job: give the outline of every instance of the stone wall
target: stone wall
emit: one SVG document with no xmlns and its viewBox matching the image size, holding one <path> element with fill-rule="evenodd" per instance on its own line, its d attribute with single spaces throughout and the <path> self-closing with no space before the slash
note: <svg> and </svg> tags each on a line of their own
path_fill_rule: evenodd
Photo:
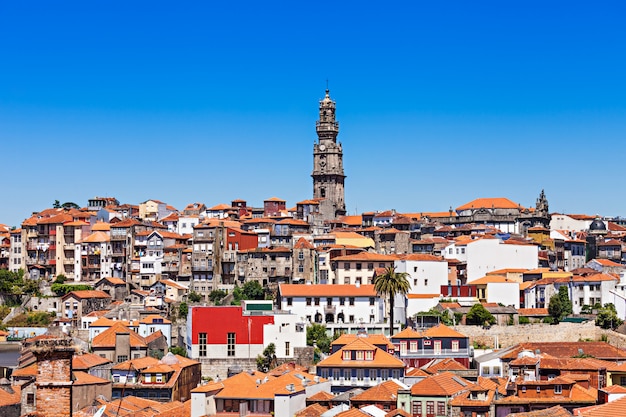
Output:
<svg viewBox="0 0 626 417">
<path fill-rule="evenodd" d="M 603 333 L 607 335 L 608 341 L 616 346 L 626 348 L 626 337 L 618 333 L 604 330 L 595 326 L 594 321 L 583 323 L 561 323 L 557 325 L 541 324 L 543 323 L 511 326 L 492 326 L 488 329 L 478 326 L 458 325 L 454 327 L 455 330 L 469 337 L 471 344 L 475 342 L 490 348 L 503 348 L 526 342 L 541 342 L 560 341 L 575 342 L 581 340 L 601 341 Z"/>
</svg>

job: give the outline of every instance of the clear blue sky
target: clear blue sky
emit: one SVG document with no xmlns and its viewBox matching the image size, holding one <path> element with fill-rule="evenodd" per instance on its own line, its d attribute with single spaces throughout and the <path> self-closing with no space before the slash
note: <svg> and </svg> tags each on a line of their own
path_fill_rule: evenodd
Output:
<svg viewBox="0 0 626 417">
<path fill-rule="evenodd" d="M 51 206 L 54 200 L 75 202 L 82 206 L 93 196 L 114 196 L 126 204 L 158 199 L 180 208 L 197 201 L 213 205 L 241 198 L 256 206 L 273 195 L 287 200 L 288 207 L 312 196 L 312 149 L 319 101 L 329 80 L 331 95 L 336 101 L 346 175 L 346 200 L 349 213 L 395 208 L 404 212 L 443 211 L 479 197 L 505 197 L 530 207 L 544 188 L 552 211 L 626 216 L 623 163 L 626 155 L 626 6 L 624 2 L 317 2 L 265 2 L 5 1 L 0 4 L 0 144 L 2 151 L 3 195 L 0 205 L 0 223 L 17 225 L 32 212 Z"/>
</svg>

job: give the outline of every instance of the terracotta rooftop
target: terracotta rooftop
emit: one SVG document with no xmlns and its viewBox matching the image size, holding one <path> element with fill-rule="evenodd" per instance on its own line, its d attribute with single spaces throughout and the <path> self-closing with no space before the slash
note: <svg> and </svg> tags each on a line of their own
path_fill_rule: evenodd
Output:
<svg viewBox="0 0 626 417">
<path fill-rule="evenodd" d="M 336 284 L 332 285 L 326 284 L 314 284 L 310 285 L 294 284 L 279 284 L 279 293 L 284 297 L 336 297 L 340 296 L 351 297 L 376 297 L 376 292 L 374 289 L 374 285 L 370 284 L 356 286 L 358 285 Z"/>
</svg>

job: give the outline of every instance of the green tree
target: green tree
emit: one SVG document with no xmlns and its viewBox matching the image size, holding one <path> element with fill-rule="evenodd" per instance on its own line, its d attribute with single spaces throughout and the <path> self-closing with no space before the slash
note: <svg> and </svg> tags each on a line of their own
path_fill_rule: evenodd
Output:
<svg viewBox="0 0 626 417">
<path fill-rule="evenodd" d="M 430 316 L 439 317 L 440 322 L 448 326 L 455 324 L 453 319 L 449 316 L 448 310 L 443 311 L 443 312 L 434 307 L 430 309 L 431 310 L 416 313 L 414 317 L 415 320 L 418 321 L 417 317 L 422 316 Z M 455 323 L 459 323 L 458 319 Z"/>
<path fill-rule="evenodd" d="M 80 209 L 80 206 L 77 204 L 73 202 L 66 202 L 60 205 L 61 208 L 69 209 L 71 208 L 76 209 Z"/>
<path fill-rule="evenodd" d="M 548 311 L 553 320 L 553 324 L 558 324 L 562 318 L 564 309 L 563 308 L 563 303 L 561 298 L 558 294 L 554 294 L 550 299 L 548 307 Z"/>
<path fill-rule="evenodd" d="M 617 315 L 616 307 L 611 303 L 607 303 L 599 310 L 596 319 L 595 324 L 600 327 L 604 329 L 611 329 L 613 330 L 620 326 L 623 322 Z"/>
<path fill-rule="evenodd" d="M 573 308 L 572 303 L 569 297 L 569 290 L 567 286 L 561 286 L 558 293 L 561 303 L 563 311 L 562 313 L 562 317 L 564 317 L 568 315 L 573 313 Z"/>
<path fill-rule="evenodd" d="M 244 283 L 242 287 L 243 299 L 246 300 L 261 300 L 265 299 L 265 292 L 263 288 L 259 283 L 259 282 L 255 280 L 251 280 Z"/>
<path fill-rule="evenodd" d="M 183 302 L 179 305 L 179 316 L 183 318 L 186 318 L 188 314 L 188 307 L 187 303 Z"/>
<path fill-rule="evenodd" d="M 60 274 L 59 275 L 58 274 L 53 282 L 54 283 L 62 284 L 66 282 L 67 281 L 67 277 L 65 276 L 66 275 Z"/>
<path fill-rule="evenodd" d="M 52 207 L 56 209 L 61 208 L 60 202 L 59 200 L 55 200 L 53 203 Z"/>
<path fill-rule="evenodd" d="M 193 291 L 189 293 L 188 298 L 190 302 L 199 302 L 202 300 L 202 296 L 196 292 L 194 291 Z"/>
<path fill-rule="evenodd" d="M 495 323 L 495 318 L 481 303 L 476 303 L 470 309 L 466 316 L 466 320 L 467 324 L 480 325 L 488 324 L 491 325 Z"/>
<path fill-rule="evenodd" d="M 187 352 L 185 349 L 185 348 L 178 346 L 173 346 L 169 348 L 169 352 L 171 352 L 176 355 L 182 356 L 183 357 L 187 357 Z"/>
<path fill-rule="evenodd" d="M 256 359 L 257 365 L 257 369 L 262 372 L 267 372 L 277 366 L 277 360 L 275 352 L 276 350 L 274 343 L 270 343 L 264 350 L 262 355 L 258 355 Z"/>
<path fill-rule="evenodd" d="M 216 305 L 220 305 L 220 301 L 228 294 L 223 290 L 217 289 L 218 290 L 213 290 L 209 295 L 209 299 L 212 303 Z"/>
<path fill-rule="evenodd" d="M 389 332 L 390 338 L 393 334 L 395 297 L 398 293 L 404 295 L 410 290 L 411 286 L 407 278 L 409 273 L 403 272 L 396 272 L 395 267 L 391 266 L 385 269 L 385 272 L 375 277 L 373 282 L 375 291 L 380 296 L 389 298 L 389 326 L 390 324 Z"/>
<path fill-rule="evenodd" d="M 307 346 L 316 346 L 321 352 L 325 353 L 329 353 L 330 349 L 331 340 L 327 333 L 326 326 L 320 324 L 314 323 L 307 327 L 306 334 L 307 332 Z"/>
</svg>

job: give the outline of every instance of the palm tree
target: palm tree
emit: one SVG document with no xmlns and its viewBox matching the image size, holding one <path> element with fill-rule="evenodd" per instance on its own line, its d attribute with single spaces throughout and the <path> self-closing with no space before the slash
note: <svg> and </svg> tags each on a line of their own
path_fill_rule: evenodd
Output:
<svg viewBox="0 0 626 417">
<path fill-rule="evenodd" d="M 407 278 L 409 274 L 405 272 L 396 272 L 394 266 L 387 267 L 384 273 L 377 275 L 374 279 L 374 288 L 379 296 L 389 297 L 390 317 L 390 327 L 389 336 L 393 336 L 394 310 L 395 298 L 396 294 L 407 294 L 411 286 Z"/>
</svg>

